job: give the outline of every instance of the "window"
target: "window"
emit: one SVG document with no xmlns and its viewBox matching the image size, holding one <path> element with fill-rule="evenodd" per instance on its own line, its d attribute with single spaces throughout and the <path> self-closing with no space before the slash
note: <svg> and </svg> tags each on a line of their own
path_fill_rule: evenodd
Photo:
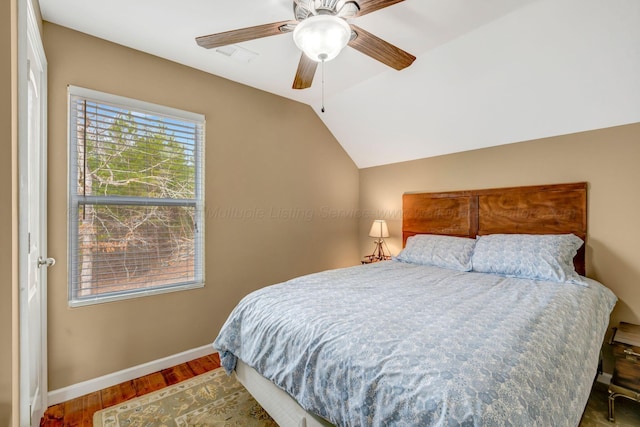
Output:
<svg viewBox="0 0 640 427">
<path fill-rule="evenodd" d="M 81 88 L 69 86 L 69 264 L 69 300 L 71 307 L 204 286 L 203 172 L 204 116 Z"/>
</svg>

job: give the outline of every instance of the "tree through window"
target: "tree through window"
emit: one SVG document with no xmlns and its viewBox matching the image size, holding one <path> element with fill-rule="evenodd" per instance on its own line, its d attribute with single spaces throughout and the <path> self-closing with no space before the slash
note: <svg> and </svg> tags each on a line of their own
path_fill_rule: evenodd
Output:
<svg viewBox="0 0 640 427">
<path fill-rule="evenodd" d="M 69 90 L 70 188 L 70 304 L 79 305 L 186 288 L 203 286 L 203 186 L 202 173 L 204 116 L 70 86 Z"/>
</svg>

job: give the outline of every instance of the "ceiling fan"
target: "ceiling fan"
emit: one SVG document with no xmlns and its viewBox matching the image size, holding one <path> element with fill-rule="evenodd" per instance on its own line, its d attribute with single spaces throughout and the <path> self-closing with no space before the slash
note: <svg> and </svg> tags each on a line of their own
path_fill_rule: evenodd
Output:
<svg viewBox="0 0 640 427">
<path fill-rule="evenodd" d="M 293 5 L 295 20 L 277 22 L 198 37 L 196 41 L 199 46 L 209 49 L 279 34 L 293 32 L 294 41 L 303 52 L 301 56 L 294 80 L 292 89 L 305 89 L 311 87 L 318 63 L 330 60 L 334 57 L 347 45 L 397 70 L 403 69 L 411 65 L 416 58 L 403 50 L 352 24 L 347 23 L 346 19 L 355 18 L 404 1 L 405 0 L 293 0 Z"/>
</svg>

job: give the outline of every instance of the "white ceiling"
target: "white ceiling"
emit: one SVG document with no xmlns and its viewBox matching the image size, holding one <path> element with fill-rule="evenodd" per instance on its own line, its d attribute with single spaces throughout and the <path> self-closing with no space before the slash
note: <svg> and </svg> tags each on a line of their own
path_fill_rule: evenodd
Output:
<svg viewBox="0 0 640 427">
<path fill-rule="evenodd" d="M 42 19 L 310 105 L 360 168 L 629 123 L 640 121 L 640 0 L 408 0 L 350 21 L 418 57 L 412 66 L 398 72 L 348 47 L 334 60 L 325 65 L 325 113 L 321 113 L 320 66 L 311 89 L 297 90 L 290 89 L 300 55 L 289 33 L 242 43 L 242 47 L 258 54 L 251 62 L 241 62 L 196 45 L 194 37 L 293 18 L 292 0 L 40 0 Z"/>
</svg>

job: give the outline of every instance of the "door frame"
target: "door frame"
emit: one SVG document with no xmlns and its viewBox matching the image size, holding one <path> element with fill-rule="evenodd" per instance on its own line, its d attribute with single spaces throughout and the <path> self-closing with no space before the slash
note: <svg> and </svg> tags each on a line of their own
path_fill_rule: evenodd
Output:
<svg viewBox="0 0 640 427">
<path fill-rule="evenodd" d="M 19 269 L 19 358 L 20 362 L 19 375 L 19 423 L 21 427 L 33 425 L 32 413 L 30 406 L 30 383 L 28 349 L 29 340 L 28 331 L 23 325 L 28 325 L 25 292 L 28 286 L 29 257 L 25 255 L 29 250 L 29 240 L 27 223 L 29 202 L 27 192 L 22 190 L 28 178 L 25 174 L 28 157 L 28 86 L 29 72 L 28 59 L 30 50 L 42 66 L 42 80 L 40 90 L 40 155 L 41 169 L 40 214 L 39 218 L 41 233 L 40 239 L 41 256 L 47 259 L 47 217 L 46 213 L 47 145 L 47 63 L 42 40 L 32 0 L 18 0 L 18 53 L 18 113 L 19 223 L 18 231 L 19 253 L 18 257 Z M 40 268 L 39 284 L 40 288 L 40 308 L 41 320 L 40 325 L 29 325 L 38 327 L 41 340 L 40 369 L 39 407 L 33 415 L 37 426 L 47 406 L 48 385 L 47 376 L 47 268 Z"/>
</svg>

